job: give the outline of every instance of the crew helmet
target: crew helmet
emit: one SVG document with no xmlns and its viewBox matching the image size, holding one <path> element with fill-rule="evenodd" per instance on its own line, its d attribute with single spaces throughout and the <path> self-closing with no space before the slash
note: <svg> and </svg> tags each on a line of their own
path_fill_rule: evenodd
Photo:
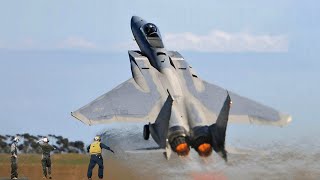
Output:
<svg viewBox="0 0 320 180">
<path fill-rule="evenodd" d="M 95 136 L 94 139 L 94 141 L 101 141 L 101 140 L 100 136 Z"/>
<path fill-rule="evenodd" d="M 15 142 L 19 142 L 20 139 L 17 137 L 16 137 L 12 140 Z"/>
<path fill-rule="evenodd" d="M 43 137 L 43 142 L 46 143 L 50 142 L 49 141 L 49 140 L 46 136 L 44 139 Z"/>
</svg>

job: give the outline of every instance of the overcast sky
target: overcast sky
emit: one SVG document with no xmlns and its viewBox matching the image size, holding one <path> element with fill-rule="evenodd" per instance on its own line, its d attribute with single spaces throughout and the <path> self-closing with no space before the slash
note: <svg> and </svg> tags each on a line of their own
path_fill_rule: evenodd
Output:
<svg viewBox="0 0 320 180">
<path fill-rule="evenodd" d="M 304 1 L 287 0 L 277 1 L 273 0 L 265 1 L 194 1 L 190 2 L 182 1 L 125 1 L 121 0 L 113 2 L 103 1 L 71 1 L 58 0 L 54 1 L 2 1 L 0 8 L 0 79 L 2 83 L 0 94 L 1 134 L 12 134 L 26 132 L 37 134 L 53 133 L 87 141 L 99 130 L 106 126 L 88 127 L 72 118 L 70 112 L 82 106 L 131 77 L 127 49 L 137 49 L 130 28 L 130 18 L 135 14 L 157 25 L 164 38 L 165 46 L 171 50 L 179 50 L 202 78 L 293 115 L 293 123 L 288 127 L 280 130 L 271 128 L 278 135 L 285 133 L 287 138 L 301 134 L 305 135 L 318 133 L 315 127 L 319 127 L 317 116 L 320 98 L 319 93 L 319 71 L 320 25 L 318 21 L 320 17 L 319 2 L 314 0 Z M 248 127 L 239 127 L 232 126 L 228 133 L 236 137 Z M 271 129 L 254 126 L 250 133 L 266 133 Z"/>
</svg>

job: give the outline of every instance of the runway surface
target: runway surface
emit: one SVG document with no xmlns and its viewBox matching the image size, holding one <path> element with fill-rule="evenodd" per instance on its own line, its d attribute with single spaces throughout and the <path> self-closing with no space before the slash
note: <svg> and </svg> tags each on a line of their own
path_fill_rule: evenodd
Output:
<svg viewBox="0 0 320 180">
<path fill-rule="evenodd" d="M 117 154 L 113 155 L 109 152 L 105 153 L 105 158 L 114 160 L 122 166 L 124 170 L 127 169 L 135 173 L 138 179 L 320 179 L 320 158 L 319 143 L 313 144 L 316 141 L 310 140 L 297 139 L 288 141 L 283 140 L 268 142 L 260 142 L 258 138 L 253 142 L 249 141 L 243 142 L 238 142 L 229 138 L 226 143 L 229 161 L 226 164 L 215 152 L 209 158 L 201 158 L 193 149 L 188 157 L 179 157 L 174 154 L 168 162 L 164 157 L 161 151 L 134 151 L 137 149 L 157 147 L 157 145 L 151 138 L 146 142 L 142 137 L 142 125 L 138 124 L 136 125 L 123 126 L 127 128 L 117 128 L 107 129 L 104 133 L 103 141 L 115 150 Z"/>
<path fill-rule="evenodd" d="M 136 151 L 136 149 L 151 148 L 157 146 L 152 139 L 145 141 L 142 136 L 142 130 L 143 124 L 121 124 L 113 128 L 108 127 L 104 132 L 103 141 L 115 151 L 115 154 L 104 150 L 104 169 L 105 179 L 113 179 L 117 180 L 128 179 L 133 180 L 148 179 L 207 180 L 246 179 L 250 180 L 259 179 L 284 180 L 288 179 L 293 180 L 297 179 L 314 180 L 320 179 L 320 140 L 315 135 L 305 137 L 298 134 L 294 136 L 285 129 L 271 127 L 266 129 L 257 127 L 243 127 L 244 132 L 232 127 L 227 130 L 227 139 L 226 144 L 228 152 L 228 163 L 225 163 L 215 152 L 209 158 L 201 158 L 193 149 L 188 157 L 178 157 L 174 153 L 169 161 L 165 159 L 162 151 L 156 150 L 142 150 Z M 89 161 L 89 155 L 85 154 L 54 154 L 52 157 L 52 170 L 54 179 L 83 180 L 87 179 L 86 174 Z M 41 155 L 37 154 L 19 154 L 19 175 L 31 179 L 42 179 L 41 160 Z M 10 177 L 10 154 L 0 154 L 0 177 Z M 95 167 L 93 177 L 97 180 L 97 167 Z M 261 136 L 260 130 L 266 131 L 261 134 L 269 133 L 271 135 L 265 136 Z"/>
</svg>

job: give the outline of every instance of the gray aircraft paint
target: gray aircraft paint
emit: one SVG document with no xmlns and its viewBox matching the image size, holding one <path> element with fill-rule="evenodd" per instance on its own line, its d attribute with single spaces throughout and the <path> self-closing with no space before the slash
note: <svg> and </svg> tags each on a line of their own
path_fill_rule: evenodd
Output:
<svg viewBox="0 0 320 180">
<path fill-rule="evenodd" d="M 131 28 L 136 41 L 141 51 L 130 51 L 128 52 L 131 65 L 132 77 L 109 92 L 101 96 L 92 102 L 76 111 L 72 112 L 72 116 L 89 125 L 116 122 L 145 122 L 150 124 L 151 135 L 161 148 L 167 146 L 166 139 L 173 133 L 167 130 L 176 126 L 183 127 L 189 134 L 192 128 L 202 126 L 209 126 L 215 123 L 221 110 L 227 96 L 227 91 L 224 89 L 200 79 L 193 68 L 189 65 L 179 53 L 174 51 L 168 51 L 164 48 L 159 30 L 156 30 L 161 41 L 152 39 L 152 43 L 148 40 L 143 29 L 147 22 L 137 16 L 133 16 L 131 20 Z M 231 92 L 229 92 L 232 101 L 232 105 L 229 114 L 229 122 L 234 122 L 264 124 L 280 126 L 285 125 L 291 121 L 291 116 L 280 113 L 272 108 L 263 105 Z"/>
</svg>

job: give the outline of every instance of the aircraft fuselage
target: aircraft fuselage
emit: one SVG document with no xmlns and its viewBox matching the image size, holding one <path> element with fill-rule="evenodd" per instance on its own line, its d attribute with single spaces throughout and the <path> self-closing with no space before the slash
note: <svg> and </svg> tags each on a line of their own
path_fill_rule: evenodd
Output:
<svg viewBox="0 0 320 180">
<path fill-rule="evenodd" d="M 168 92 L 169 96 L 171 96 L 173 101 L 172 104 L 167 137 L 172 149 L 180 155 L 187 155 L 189 152 L 189 147 L 190 143 L 199 153 L 198 147 L 202 145 L 204 152 L 198 154 L 206 156 L 211 155 L 212 149 L 208 126 L 203 126 L 205 121 L 204 116 L 200 116 L 204 114 L 201 108 L 188 103 L 188 99 L 185 95 L 183 84 L 180 80 L 176 70 L 164 46 L 159 29 L 153 23 L 149 23 L 137 16 L 133 16 L 131 20 L 131 28 L 135 39 L 143 55 L 147 57 L 151 65 L 161 73 L 164 78 L 159 78 L 163 88 Z M 196 114 L 196 119 L 191 118 L 190 112 Z M 164 104 L 167 99 L 163 99 Z M 162 143 L 158 142 L 156 143 L 160 144 Z M 192 142 L 197 141 L 199 142 Z"/>
<path fill-rule="evenodd" d="M 226 128 L 229 120 L 236 122 L 261 124 L 281 126 L 288 124 L 291 120 L 291 116 L 280 112 L 272 108 L 236 94 L 218 86 L 207 82 L 201 79 L 194 70 L 178 52 L 166 50 L 159 30 L 157 26 L 144 20 L 134 15 L 131 20 L 131 29 L 134 37 L 140 50 L 129 50 L 128 53 L 131 67 L 132 77 L 118 86 L 79 109 L 71 113 L 74 117 L 83 122 L 90 125 L 117 122 L 142 122 L 149 123 L 144 126 L 143 133 L 144 139 L 149 139 L 149 134 L 158 145 L 160 149 L 165 149 L 166 158 L 169 158 L 172 150 L 181 156 L 189 155 L 190 147 L 195 149 L 200 156 L 208 156 L 212 153 L 212 149 L 227 161 L 227 154 L 225 147 Z M 235 102 L 230 110 L 231 98 Z"/>
</svg>

